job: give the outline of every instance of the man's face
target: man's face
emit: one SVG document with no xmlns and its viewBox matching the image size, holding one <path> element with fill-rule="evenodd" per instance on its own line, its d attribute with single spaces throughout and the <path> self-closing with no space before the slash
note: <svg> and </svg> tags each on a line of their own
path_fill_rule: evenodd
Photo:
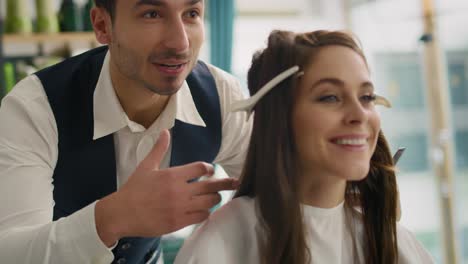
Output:
<svg viewBox="0 0 468 264">
<path fill-rule="evenodd" d="M 204 4 L 203 0 L 118 0 L 116 5 L 115 16 L 110 32 L 109 45 L 111 56 L 111 67 L 116 68 L 119 77 L 162 95 L 171 95 L 178 91 L 196 63 L 200 49 L 204 39 Z"/>
</svg>

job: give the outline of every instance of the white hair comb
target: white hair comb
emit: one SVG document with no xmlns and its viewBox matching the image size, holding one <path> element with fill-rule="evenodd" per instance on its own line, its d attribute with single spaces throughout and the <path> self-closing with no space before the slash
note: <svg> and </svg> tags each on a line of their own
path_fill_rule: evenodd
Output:
<svg viewBox="0 0 468 264">
<path fill-rule="evenodd" d="M 392 106 L 389 100 L 382 96 L 378 95 L 376 97 L 375 104 L 377 105 L 381 105 L 387 107 L 387 108 L 391 108 Z"/>
<path fill-rule="evenodd" d="M 251 116 L 254 107 L 261 98 L 266 94 L 273 88 L 286 79 L 294 74 L 303 75 L 303 72 L 299 72 L 300 68 L 296 65 L 286 70 L 279 74 L 271 80 L 258 90 L 259 91 L 249 98 L 242 100 L 237 101 L 231 104 L 231 112 L 243 111 L 247 112 L 247 120 Z M 385 97 L 377 95 L 375 102 L 376 105 L 382 105 L 388 108 L 391 108 L 391 103 Z"/>
<path fill-rule="evenodd" d="M 247 111 L 247 119 L 249 118 L 252 112 L 254 107 L 259 100 L 273 88 L 284 80 L 291 76 L 299 71 L 299 66 L 296 65 L 284 71 L 265 84 L 263 87 L 258 90 L 259 91 L 249 98 L 232 103 L 231 108 L 231 112 L 243 111 Z"/>
</svg>

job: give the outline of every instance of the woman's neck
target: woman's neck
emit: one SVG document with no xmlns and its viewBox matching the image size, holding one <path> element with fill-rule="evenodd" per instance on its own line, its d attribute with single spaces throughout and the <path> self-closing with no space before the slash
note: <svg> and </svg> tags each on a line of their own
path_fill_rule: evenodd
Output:
<svg viewBox="0 0 468 264">
<path fill-rule="evenodd" d="M 340 204 L 344 200 L 346 188 L 346 180 L 332 175 L 322 175 L 320 176 L 316 174 L 312 175 L 301 175 L 302 180 L 301 185 L 302 186 L 301 191 L 302 203 L 312 206 L 322 208 L 331 208 L 335 207 Z"/>
</svg>

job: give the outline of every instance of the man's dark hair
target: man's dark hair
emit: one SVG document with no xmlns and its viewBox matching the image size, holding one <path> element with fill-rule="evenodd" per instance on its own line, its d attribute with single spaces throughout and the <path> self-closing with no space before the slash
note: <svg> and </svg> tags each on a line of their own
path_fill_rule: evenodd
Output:
<svg viewBox="0 0 468 264">
<path fill-rule="evenodd" d="M 114 20 L 115 14 L 116 0 L 94 0 L 96 6 L 102 8 L 104 8 L 110 15 L 112 19 L 113 20 Z"/>
</svg>

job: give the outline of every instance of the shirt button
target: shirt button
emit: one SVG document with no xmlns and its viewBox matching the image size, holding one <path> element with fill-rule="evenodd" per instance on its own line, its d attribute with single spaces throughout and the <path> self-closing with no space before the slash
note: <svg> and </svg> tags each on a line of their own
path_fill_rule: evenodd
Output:
<svg viewBox="0 0 468 264">
<path fill-rule="evenodd" d="M 123 250 L 126 250 L 130 248 L 131 247 L 131 243 L 127 243 L 129 242 L 126 243 L 121 246 L 122 251 Z"/>
<path fill-rule="evenodd" d="M 125 258 L 121 258 L 117 260 L 116 263 L 117 264 L 123 264 L 127 263 L 126 259 Z"/>
</svg>

